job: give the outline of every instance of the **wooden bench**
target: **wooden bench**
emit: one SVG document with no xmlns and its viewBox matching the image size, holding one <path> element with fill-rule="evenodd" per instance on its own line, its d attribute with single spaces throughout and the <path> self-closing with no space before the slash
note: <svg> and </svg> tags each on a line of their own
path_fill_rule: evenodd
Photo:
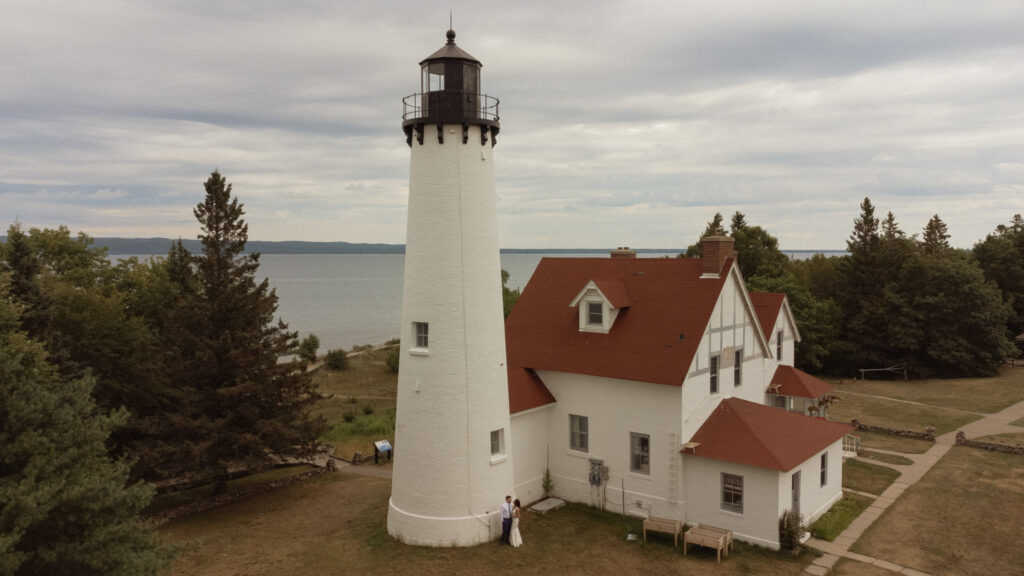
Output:
<svg viewBox="0 0 1024 576">
<path fill-rule="evenodd" d="M 644 542 L 646 542 L 647 531 L 666 533 L 674 535 L 674 546 L 678 546 L 679 537 L 682 532 L 682 523 L 676 520 L 654 517 L 649 517 L 643 520 L 643 532 Z"/>
<path fill-rule="evenodd" d="M 692 527 L 684 533 L 684 555 L 687 554 L 689 544 L 693 544 L 716 549 L 716 562 L 720 563 L 722 552 L 726 547 L 726 542 L 731 540 L 731 532 L 723 530 L 703 528 L 699 526 Z"/>
<path fill-rule="evenodd" d="M 732 531 L 704 524 L 697 524 L 698 528 L 712 532 L 724 534 L 725 537 L 724 542 L 724 549 L 725 555 L 727 558 L 733 547 L 733 535 Z"/>
</svg>

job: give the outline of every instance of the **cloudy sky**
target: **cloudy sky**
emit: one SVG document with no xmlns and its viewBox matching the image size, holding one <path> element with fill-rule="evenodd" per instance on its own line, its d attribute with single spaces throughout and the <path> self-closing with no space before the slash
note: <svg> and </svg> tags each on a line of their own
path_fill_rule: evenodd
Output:
<svg viewBox="0 0 1024 576">
<path fill-rule="evenodd" d="M 954 245 L 967 247 L 1024 209 L 1024 2 L 1008 2 L 656 1 L 615 2 L 356 0 L 312 1 L 244 0 L 0 0 L 0 214 L 4 228 L 16 220 L 29 227 L 67 226 L 97 236 L 193 238 L 199 231 L 190 209 L 203 198 L 202 182 L 216 168 L 229 179 L 247 211 L 251 239 L 404 243 L 409 151 L 401 130 L 402 97 L 419 90 L 418 62 L 443 45 L 452 9 L 458 45 L 483 62 L 483 90 L 501 99 L 501 132 L 495 154 L 501 245 L 508 248 L 601 247 L 676 248 L 692 243 L 714 213 L 739 211 L 777 236 L 784 249 L 842 249 L 865 195 L 884 213 L 891 210 L 908 233 L 918 232 L 934 212 L 947 221 Z"/>
</svg>

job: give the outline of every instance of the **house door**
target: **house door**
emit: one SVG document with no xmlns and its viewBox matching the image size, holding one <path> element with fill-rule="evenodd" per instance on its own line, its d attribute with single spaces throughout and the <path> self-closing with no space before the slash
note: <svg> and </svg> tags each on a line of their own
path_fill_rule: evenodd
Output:
<svg viewBox="0 0 1024 576">
<path fill-rule="evenodd" d="M 791 478 L 791 489 L 792 497 L 791 506 L 790 510 L 798 515 L 800 512 L 800 478 L 801 474 L 800 471 L 796 471 Z"/>
</svg>

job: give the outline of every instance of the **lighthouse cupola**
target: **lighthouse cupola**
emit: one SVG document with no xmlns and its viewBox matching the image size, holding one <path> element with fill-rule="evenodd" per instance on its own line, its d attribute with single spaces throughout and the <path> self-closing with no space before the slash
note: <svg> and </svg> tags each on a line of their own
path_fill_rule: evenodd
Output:
<svg viewBox="0 0 1024 576">
<path fill-rule="evenodd" d="M 403 127 L 410 147 L 414 137 L 420 145 L 423 139 L 423 127 L 427 124 L 463 124 L 463 140 L 468 139 L 468 127 L 472 125 L 481 126 L 482 144 L 489 137 L 492 147 L 496 142 L 496 137 L 499 130 L 498 99 L 481 93 L 481 63 L 455 44 L 455 31 L 447 30 L 447 43 L 421 62 L 421 92 L 403 98 Z"/>
</svg>

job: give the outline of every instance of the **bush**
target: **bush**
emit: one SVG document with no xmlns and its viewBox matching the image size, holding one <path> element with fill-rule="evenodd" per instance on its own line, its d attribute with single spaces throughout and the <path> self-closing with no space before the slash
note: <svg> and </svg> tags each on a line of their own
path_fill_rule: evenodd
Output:
<svg viewBox="0 0 1024 576">
<path fill-rule="evenodd" d="M 370 415 L 374 413 L 374 409 L 373 406 L 369 405 L 364 405 L 362 409 L 363 414 L 366 415 Z"/>
<path fill-rule="evenodd" d="M 345 371 L 349 366 L 349 361 L 347 353 L 343 349 L 329 350 L 325 356 L 325 364 L 328 369 L 336 371 Z"/>
<path fill-rule="evenodd" d="M 385 358 L 385 363 L 392 373 L 398 373 L 399 369 L 400 355 L 400 348 L 396 346 L 387 350 Z"/>
<path fill-rule="evenodd" d="M 343 413 L 343 420 L 348 423 L 352 422 L 355 418 L 355 413 L 351 411 L 347 411 Z"/>
<path fill-rule="evenodd" d="M 800 514 L 787 509 L 779 519 L 779 532 L 780 548 L 784 550 L 791 550 L 795 552 L 799 550 L 800 539 L 803 534 L 804 530 L 803 520 Z"/>
</svg>

